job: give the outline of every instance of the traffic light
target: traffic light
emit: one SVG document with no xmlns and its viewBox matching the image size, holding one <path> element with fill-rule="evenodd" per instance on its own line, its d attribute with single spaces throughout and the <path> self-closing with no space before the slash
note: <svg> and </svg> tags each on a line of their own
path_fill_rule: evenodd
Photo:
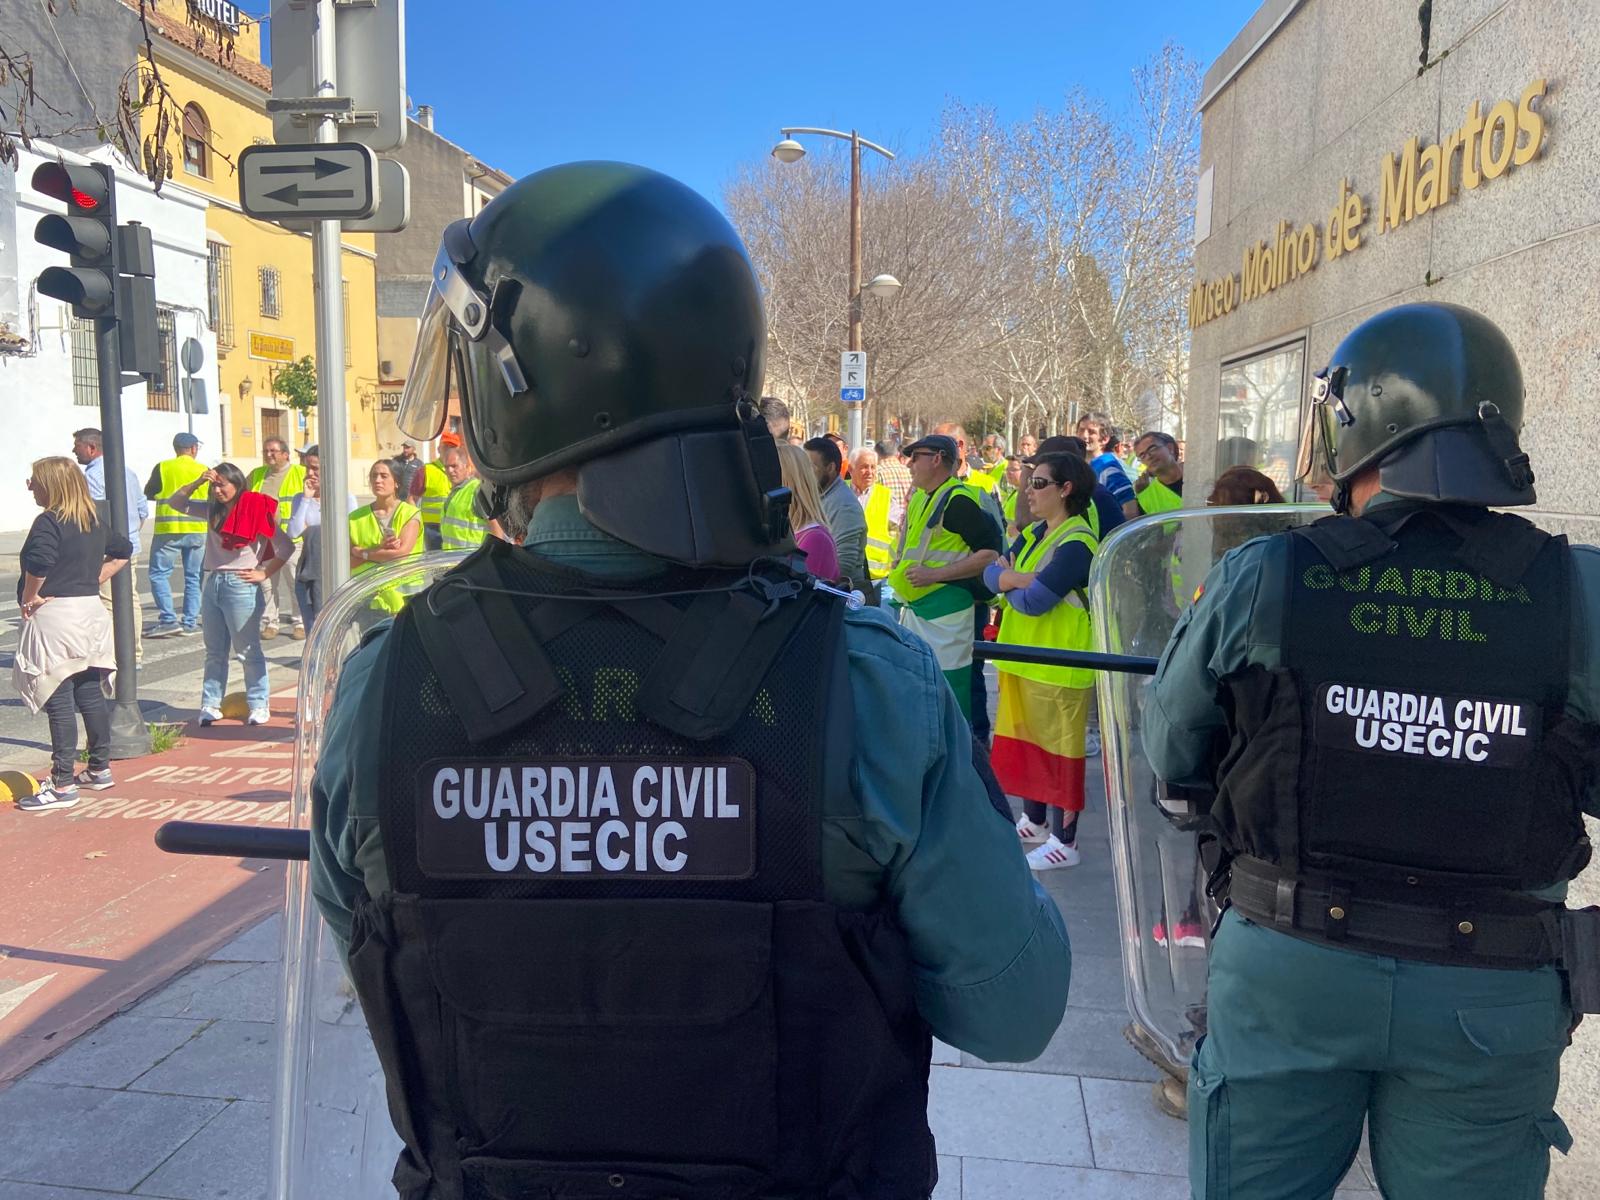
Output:
<svg viewBox="0 0 1600 1200">
<path fill-rule="evenodd" d="M 37 282 L 38 292 L 71 305 L 75 315 L 81 318 L 114 317 L 116 313 L 117 281 L 117 239 L 113 168 L 104 164 L 77 165 L 47 162 L 36 169 L 31 180 L 34 189 L 67 205 L 65 215 L 50 214 L 39 220 L 34 234 L 37 242 L 70 255 L 71 268 L 51 267 L 42 272 Z"/>
</svg>

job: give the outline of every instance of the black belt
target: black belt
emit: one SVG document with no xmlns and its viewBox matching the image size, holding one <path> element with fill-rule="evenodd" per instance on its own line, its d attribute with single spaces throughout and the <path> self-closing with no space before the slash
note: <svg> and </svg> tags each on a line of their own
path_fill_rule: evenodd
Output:
<svg viewBox="0 0 1600 1200">
<path fill-rule="evenodd" d="M 1295 877 L 1262 860 L 1240 856 L 1232 862 L 1227 898 L 1250 921 L 1310 940 L 1413 960 L 1504 969 L 1528 969 L 1562 963 L 1562 907 L 1502 892 L 1492 896 L 1464 892 L 1458 897 L 1413 903 L 1381 898 L 1326 878 Z M 1514 909 L 1526 903 L 1527 911 L 1494 911 L 1495 907 Z"/>
</svg>

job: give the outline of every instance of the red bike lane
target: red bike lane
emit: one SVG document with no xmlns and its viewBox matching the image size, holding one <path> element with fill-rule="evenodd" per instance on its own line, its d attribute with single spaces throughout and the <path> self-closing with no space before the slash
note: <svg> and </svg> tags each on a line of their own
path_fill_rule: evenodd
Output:
<svg viewBox="0 0 1600 1200">
<path fill-rule="evenodd" d="M 0 1032 L 0 1087 L 232 939 L 240 930 L 283 904 L 284 868 L 282 862 L 171 855 L 156 848 L 153 834 L 165 820 L 209 821 L 258 826 L 287 826 L 293 761 L 292 693 L 273 699 L 273 722 L 257 728 L 228 721 L 203 729 L 191 724 L 181 745 L 163 754 L 113 763 L 116 786 L 102 792 L 83 791 L 77 807 L 35 815 L 0 804 Z"/>
</svg>

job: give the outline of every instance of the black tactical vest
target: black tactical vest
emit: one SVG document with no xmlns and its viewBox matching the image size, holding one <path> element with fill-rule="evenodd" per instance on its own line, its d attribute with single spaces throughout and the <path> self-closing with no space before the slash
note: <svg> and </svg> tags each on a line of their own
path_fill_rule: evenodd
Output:
<svg viewBox="0 0 1600 1200">
<path fill-rule="evenodd" d="M 1222 702 L 1229 715 L 1230 746 L 1220 769 L 1215 815 L 1227 851 L 1325 888 L 1336 900 L 1346 892 L 1448 909 L 1470 899 L 1540 887 L 1574 876 L 1590 854 L 1578 806 L 1590 775 L 1597 730 L 1566 717 L 1570 629 L 1570 557 L 1564 538 L 1546 536 L 1521 518 L 1452 506 L 1382 505 L 1367 519 L 1332 518 L 1286 534 L 1293 560 L 1286 584 L 1282 670 L 1252 668 L 1224 681 Z"/>
<path fill-rule="evenodd" d="M 394 1179 L 404 1200 L 926 1198 L 937 1177 L 926 1111 L 930 1034 L 915 1009 L 909 954 L 891 912 L 844 913 L 825 901 L 819 854 L 822 789 L 848 787 L 850 715 L 840 604 L 780 575 L 729 591 L 730 577 L 680 573 L 635 590 L 658 593 L 641 600 L 527 552 L 493 542 L 407 607 L 387 643 L 383 833 L 391 891 L 359 902 L 348 959 L 386 1075 L 392 1116 L 405 1145 Z"/>
</svg>

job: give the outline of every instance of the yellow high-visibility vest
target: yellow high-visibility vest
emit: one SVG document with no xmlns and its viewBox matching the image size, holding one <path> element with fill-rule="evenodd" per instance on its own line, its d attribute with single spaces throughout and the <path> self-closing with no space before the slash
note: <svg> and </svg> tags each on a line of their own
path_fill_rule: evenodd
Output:
<svg viewBox="0 0 1600 1200">
<path fill-rule="evenodd" d="M 474 503 L 481 481 L 474 477 L 463 482 L 452 491 L 445 502 L 441 522 L 442 550 L 473 549 L 481 544 L 488 535 L 488 524 L 476 514 Z"/>
<path fill-rule="evenodd" d="M 288 467 L 280 485 L 278 496 L 278 521 L 280 528 L 286 530 L 292 513 L 294 499 L 304 491 L 305 470 L 303 466 L 296 464 Z M 264 465 L 252 470 L 247 478 L 246 490 L 261 491 L 268 471 Z"/>
<path fill-rule="evenodd" d="M 918 488 L 911 497 L 896 549 L 896 562 L 887 579 L 896 597 L 909 604 L 950 586 L 944 583 L 918 587 L 907 580 L 906 571 L 915 566 L 939 567 L 952 564 L 972 554 L 972 548 L 958 535 L 943 528 L 942 520 L 945 509 L 953 496 L 964 495 L 981 506 L 980 494 L 953 475 L 930 494 Z"/>
<path fill-rule="evenodd" d="M 1136 500 L 1143 514 L 1153 514 L 1180 509 L 1183 505 L 1182 496 L 1162 483 L 1154 474 L 1150 474 L 1146 485 L 1136 492 Z"/>
<path fill-rule="evenodd" d="M 891 533 L 890 512 L 892 500 L 891 492 L 885 485 L 875 483 L 869 490 L 864 508 L 867 530 L 865 557 L 870 577 L 875 581 L 885 579 L 892 569 L 895 549 Z"/>
<path fill-rule="evenodd" d="M 423 468 L 423 490 L 418 502 L 423 525 L 436 527 L 441 524 L 446 500 L 452 489 L 447 475 L 437 462 L 428 462 Z"/>
<path fill-rule="evenodd" d="M 350 543 L 352 547 L 376 548 L 384 541 L 384 528 L 372 510 L 371 504 L 353 511 L 349 518 Z M 378 592 L 371 602 L 371 607 L 392 613 L 400 611 L 412 592 L 421 588 L 423 580 L 421 575 L 402 579 Z M 397 535 L 420 513 L 416 507 L 405 501 L 398 501 L 394 511 L 391 528 Z M 389 564 L 362 561 L 353 567 L 352 576 L 359 575 Z M 420 531 L 412 550 L 403 561 L 421 557 L 424 549 Z"/>
<path fill-rule="evenodd" d="M 158 536 L 174 536 L 206 532 L 205 518 L 193 517 L 165 503 L 179 490 L 204 474 L 207 468 L 193 456 L 179 455 L 159 463 L 160 489 L 155 511 L 154 533 Z M 191 500 L 204 500 L 208 498 L 209 484 L 201 484 L 191 495 Z"/>
<path fill-rule="evenodd" d="M 1061 649 L 1088 650 L 1093 648 L 1091 620 L 1084 591 L 1074 591 L 1045 613 L 1035 616 L 1025 615 L 1005 604 L 998 638 L 1003 643 Z M 1054 530 L 1041 538 L 1039 522 L 1022 531 L 1023 546 L 1012 565 L 1017 572 L 1036 572 L 1044 568 L 1057 547 L 1074 541 L 1086 545 L 1093 554 L 1099 543 L 1083 516 L 1070 517 Z M 1094 686 L 1094 672 L 1086 669 L 996 660 L 997 670 L 1042 682 L 1075 688 Z"/>
</svg>

